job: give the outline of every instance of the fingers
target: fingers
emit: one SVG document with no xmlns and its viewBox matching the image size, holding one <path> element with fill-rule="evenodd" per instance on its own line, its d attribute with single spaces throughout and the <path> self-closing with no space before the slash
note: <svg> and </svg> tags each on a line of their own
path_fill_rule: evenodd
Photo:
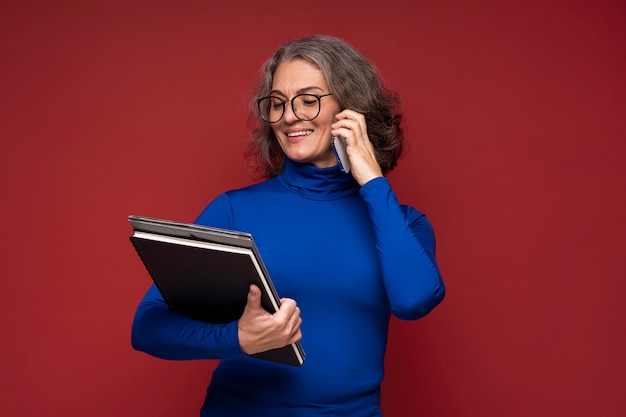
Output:
<svg viewBox="0 0 626 417">
<path fill-rule="evenodd" d="M 293 343 L 293 339 L 299 334 L 298 341 L 302 335 L 300 333 L 300 328 L 302 321 L 300 314 L 300 309 L 294 300 L 290 299 L 282 299 L 280 309 L 274 316 L 280 329 L 281 327 L 284 331 L 283 336 L 288 337 L 289 343 Z"/>
<path fill-rule="evenodd" d="M 252 315 L 256 315 L 265 313 L 265 311 L 261 305 L 261 290 L 254 284 L 250 286 L 249 291 L 247 297 L 247 302 L 244 310 L 244 314 Z"/>
<path fill-rule="evenodd" d="M 247 303 L 252 306 L 259 306 L 260 308 L 261 296 L 261 290 L 256 285 L 252 284 L 250 287 L 247 298 Z"/>
<path fill-rule="evenodd" d="M 331 134 L 334 136 L 343 136 L 346 140 L 346 151 L 351 163 L 351 174 L 361 186 L 373 179 L 383 175 L 381 168 L 377 160 L 373 145 L 368 137 L 365 116 L 357 112 L 350 110 L 344 110 L 335 116 L 337 121 L 331 125 Z"/>
<path fill-rule="evenodd" d="M 273 327 L 279 330 L 284 329 L 286 333 L 293 334 L 299 327 L 301 322 L 300 313 L 300 309 L 293 299 L 283 298 L 279 309 L 275 314 L 271 315 L 274 323 Z M 261 306 L 261 290 L 255 285 L 251 285 L 248 294 L 246 308 L 249 313 L 259 316 L 265 316 L 270 314 Z M 251 310 L 257 312 L 251 313 Z"/>
<path fill-rule="evenodd" d="M 341 136 L 345 137 L 349 144 L 353 144 L 354 140 L 365 138 L 367 138 L 367 127 L 364 115 L 351 110 L 344 110 L 336 115 L 337 122 L 333 123 L 331 126 L 331 134 L 334 136 Z"/>
<path fill-rule="evenodd" d="M 300 309 L 293 299 L 281 299 L 281 307 L 279 311 L 276 315 L 276 320 L 284 320 L 284 325 L 282 326 L 285 331 L 284 335 L 288 335 L 290 344 L 301 338 L 301 334 L 300 329 L 302 322 L 300 314 Z"/>
<path fill-rule="evenodd" d="M 276 313 L 270 314 L 261 307 L 261 290 L 256 286 L 252 285 L 248 293 L 247 303 L 242 316 L 239 321 L 238 330 L 240 346 L 247 355 L 282 347 L 300 340 L 302 336 L 300 328 L 302 321 L 300 317 L 300 310 L 293 299 L 281 299 L 281 307 Z"/>
</svg>

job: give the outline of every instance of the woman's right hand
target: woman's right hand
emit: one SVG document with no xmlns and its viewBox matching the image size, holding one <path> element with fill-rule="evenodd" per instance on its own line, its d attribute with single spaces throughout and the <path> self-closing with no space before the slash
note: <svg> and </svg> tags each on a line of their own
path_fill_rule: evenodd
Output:
<svg viewBox="0 0 626 417">
<path fill-rule="evenodd" d="M 300 328 L 302 321 L 299 308 L 294 300 L 286 298 L 281 299 L 281 307 L 276 313 L 270 314 L 261 305 L 261 290 L 255 285 L 250 285 L 246 306 L 238 324 L 238 333 L 240 346 L 246 354 L 250 355 L 273 349 L 280 348 L 300 340 L 302 336 Z"/>
</svg>

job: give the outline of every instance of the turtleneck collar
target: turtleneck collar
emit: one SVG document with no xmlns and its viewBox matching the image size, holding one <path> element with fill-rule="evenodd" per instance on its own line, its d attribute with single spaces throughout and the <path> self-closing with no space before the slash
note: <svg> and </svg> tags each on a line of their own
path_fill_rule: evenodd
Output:
<svg viewBox="0 0 626 417">
<path fill-rule="evenodd" d="M 357 192 L 360 187 L 352 175 L 343 173 L 338 165 L 326 168 L 317 168 L 312 165 L 299 163 L 293 161 L 285 157 L 285 166 L 283 171 L 278 175 L 278 179 L 291 191 L 310 199 L 321 200 L 331 200 L 341 198 Z"/>
</svg>

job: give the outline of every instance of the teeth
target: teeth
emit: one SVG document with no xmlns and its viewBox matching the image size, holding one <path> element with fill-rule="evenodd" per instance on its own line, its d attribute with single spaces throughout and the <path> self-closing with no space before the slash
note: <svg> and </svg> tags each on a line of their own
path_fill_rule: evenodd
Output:
<svg viewBox="0 0 626 417">
<path fill-rule="evenodd" d="M 289 137 L 294 137 L 308 135 L 313 133 L 313 130 L 307 130 L 305 131 L 301 131 L 289 133 L 286 135 Z"/>
</svg>

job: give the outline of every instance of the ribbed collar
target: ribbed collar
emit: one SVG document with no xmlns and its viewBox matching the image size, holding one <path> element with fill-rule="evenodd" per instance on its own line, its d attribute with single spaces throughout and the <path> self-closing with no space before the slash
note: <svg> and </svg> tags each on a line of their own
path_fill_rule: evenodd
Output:
<svg viewBox="0 0 626 417">
<path fill-rule="evenodd" d="M 346 174 L 342 172 L 338 165 L 327 168 L 317 168 L 309 164 L 303 164 L 295 162 L 285 157 L 285 168 L 278 177 L 282 184 L 286 186 L 290 191 L 310 199 L 321 200 L 331 200 L 341 198 L 352 194 L 358 192 L 359 188 L 358 184 L 350 174 Z"/>
</svg>

